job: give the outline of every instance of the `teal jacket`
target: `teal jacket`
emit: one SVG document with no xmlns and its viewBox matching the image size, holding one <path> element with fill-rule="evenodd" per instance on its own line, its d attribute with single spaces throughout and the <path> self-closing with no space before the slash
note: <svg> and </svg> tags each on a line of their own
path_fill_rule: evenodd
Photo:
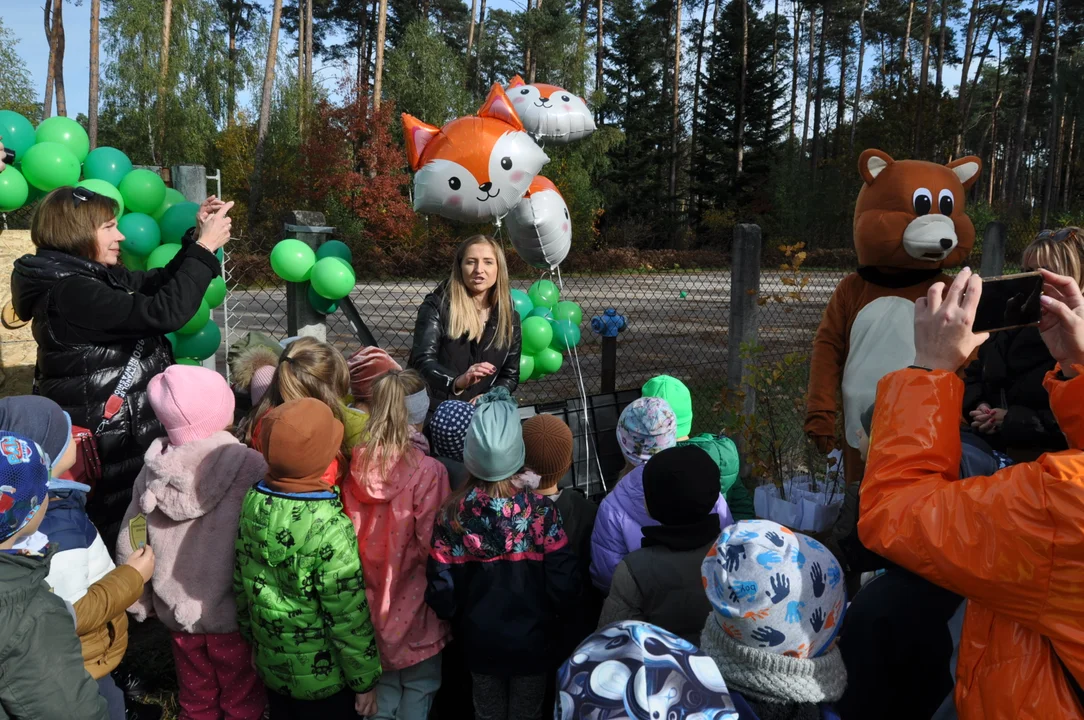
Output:
<svg viewBox="0 0 1084 720">
<path fill-rule="evenodd" d="M 710 455 L 720 469 L 720 491 L 724 496 L 735 521 L 753 519 L 755 514 L 752 496 L 739 477 L 740 459 L 735 443 L 725 436 L 704 433 L 678 443 L 679 446 L 694 445 L 702 449 Z"/>
<path fill-rule="evenodd" d="M 358 694 L 373 689 L 382 672 L 368 606 L 355 532 L 335 491 L 280 495 L 260 483 L 245 495 L 236 544 L 234 587 L 237 598 L 237 619 L 241 633 L 254 649 L 257 672 L 270 690 L 302 700 L 321 700 L 347 688 Z"/>
<path fill-rule="evenodd" d="M 23 555 L 0 551 L 0 719 L 55 720 L 108 720 L 106 701 L 99 695 L 98 685 L 85 668 L 73 618 L 62 599 L 52 593 L 45 581 L 50 568 L 50 554 Z"/>
</svg>

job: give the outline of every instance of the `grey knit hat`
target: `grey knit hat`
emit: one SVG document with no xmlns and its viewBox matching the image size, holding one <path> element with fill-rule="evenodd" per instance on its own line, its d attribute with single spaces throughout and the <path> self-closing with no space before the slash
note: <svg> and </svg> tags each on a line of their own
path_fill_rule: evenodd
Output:
<svg viewBox="0 0 1084 720">
<path fill-rule="evenodd" d="M 476 410 L 467 431 L 464 450 L 464 464 L 472 476 L 487 482 L 497 482 L 513 477 L 525 464 L 525 448 L 517 406 L 505 387 L 495 387 L 476 401 Z"/>
</svg>

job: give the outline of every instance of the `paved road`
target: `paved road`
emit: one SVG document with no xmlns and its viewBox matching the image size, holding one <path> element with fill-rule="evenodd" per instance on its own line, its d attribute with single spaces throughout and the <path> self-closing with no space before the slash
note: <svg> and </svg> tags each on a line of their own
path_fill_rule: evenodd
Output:
<svg viewBox="0 0 1084 720">
<path fill-rule="evenodd" d="M 629 329 L 619 337 L 617 387 L 637 387 L 649 377 L 665 371 L 682 378 L 694 386 L 717 389 L 726 375 L 730 294 L 730 271 L 708 271 L 693 273 L 599 276 L 565 278 L 561 298 L 578 302 L 584 310 L 583 340 L 578 351 L 587 394 L 599 392 L 601 339 L 590 331 L 589 318 L 612 306 L 628 319 Z M 403 363 L 408 355 L 417 308 L 437 281 L 399 281 L 358 284 L 351 298 L 381 346 Z M 789 352 L 808 351 L 825 305 L 842 273 L 812 273 L 802 300 L 770 301 L 760 308 L 760 341 L 769 357 L 779 357 Z M 272 289 L 233 292 L 230 299 L 231 325 L 227 343 L 249 330 L 266 330 L 280 338 L 286 334 L 285 290 Z M 579 394 L 577 378 L 566 358 L 566 366 L 556 375 L 520 386 L 520 402 L 531 403 L 569 398 Z M 358 345 L 341 313 L 329 317 L 329 339 L 348 353 Z M 783 286 L 778 271 L 769 271 L 762 276 L 761 296 L 782 295 L 793 288 Z M 517 280 L 513 285 L 525 291 L 530 283 Z"/>
</svg>

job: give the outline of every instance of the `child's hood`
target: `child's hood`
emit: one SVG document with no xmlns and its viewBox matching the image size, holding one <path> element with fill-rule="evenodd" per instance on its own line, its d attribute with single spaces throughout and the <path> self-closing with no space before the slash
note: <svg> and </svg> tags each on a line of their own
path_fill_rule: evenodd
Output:
<svg viewBox="0 0 1084 720">
<path fill-rule="evenodd" d="M 261 483 L 246 495 L 240 524 L 239 541 L 248 555 L 257 557 L 271 567 L 280 566 L 298 554 L 323 554 L 327 545 L 326 532 L 344 532 L 356 543 L 353 527 L 343 513 L 342 506 L 334 490 L 294 494 L 276 493 Z M 335 519 L 341 515 L 343 522 L 335 523 Z"/>
<path fill-rule="evenodd" d="M 158 510 L 174 521 L 188 520 L 203 516 L 212 511 L 231 488 L 253 486 L 266 473 L 267 467 L 262 455 L 242 444 L 228 432 L 220 431 L 205 439 L 178 446 L 170 445 L 165 437 L 154 440 L 145 455 L 144 476 L 147 485 L 138 499 L 142 512 L 149 513 Z"/>
<path fill-rule="evenodd" d="M 375 455 L 366 463 L 367 451 L 364 446 L 359 446 L 353 451 L 349 480 L 345 485 L 345 490 L 360 503 L 367 504 L 381 504 L 390 502 L 401 493 L 412 486 L 417 480 L 416 476 L 426 469 L 428 459 L 420 451 L 413 447 L 409 448 L 396 462 L 390 463 L 387 472 L 382 472 L 380 457 Z"/>
</svg>

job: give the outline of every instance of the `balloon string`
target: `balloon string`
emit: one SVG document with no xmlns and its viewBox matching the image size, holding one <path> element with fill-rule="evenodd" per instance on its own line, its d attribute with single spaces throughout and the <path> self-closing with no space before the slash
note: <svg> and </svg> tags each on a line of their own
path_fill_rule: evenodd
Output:
<svg viewBox="0 0 1084 720">
<path fill-rule="evenodd" d="M 563 278 L 562 280 L 559 264 L 556 269 L 558 281 L 558 285 L 562 291 L 564 290 L 563 283 Z"/>
<path fill-rule="evenodd" d="M 580 361 L 577 346 L 572 344 L 571 349 L 577 376 L 581 399 L 583 404 L 585 461 L 587 473 L 587 495 L 590 496 L 591 450 L 590 452 L 591 438 L 590 423 L 586 390 Z M 605 481 L 600 460 L 596 447 L 595 462 L 598 470 L 600 483 L 605 493 L 609 491 Z"/>
</svg>

